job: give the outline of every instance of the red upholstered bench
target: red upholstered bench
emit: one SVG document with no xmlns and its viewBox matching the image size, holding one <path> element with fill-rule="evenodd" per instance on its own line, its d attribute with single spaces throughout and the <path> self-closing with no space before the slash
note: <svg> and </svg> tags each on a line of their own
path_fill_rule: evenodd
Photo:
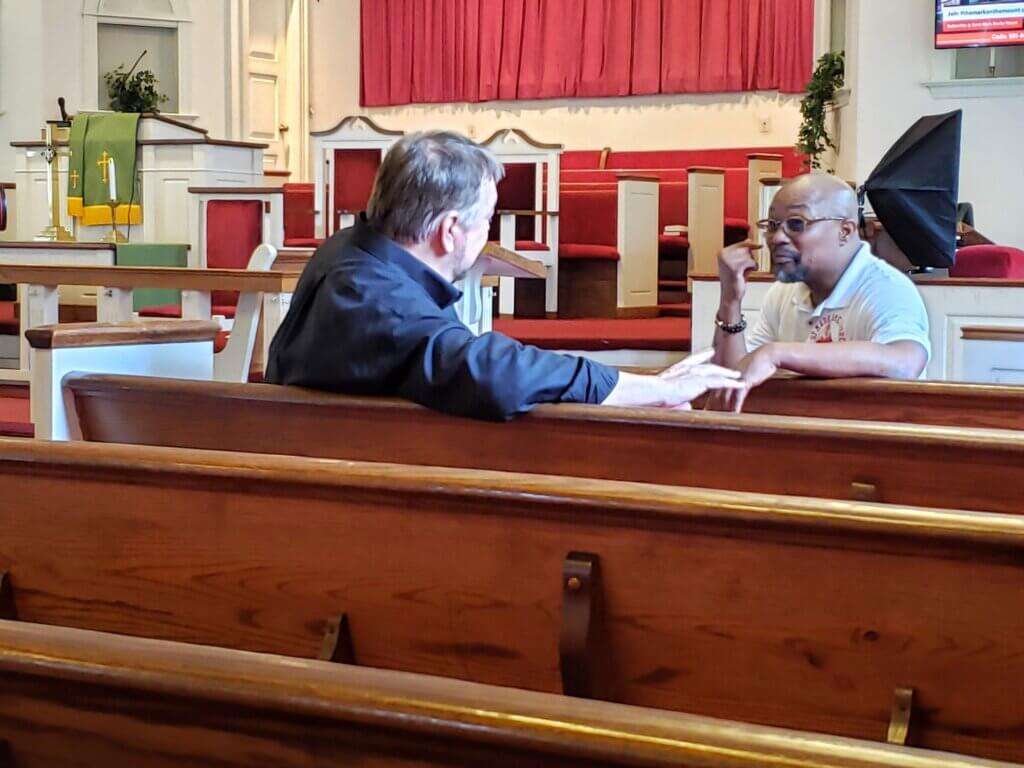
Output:
<svg viewBox="0 0 1024 768">
<path fill-rule="evenodd" d="M 559 197 L 560 223 L 559 268 L 560 273 L 558 311 L 559 318 L 600 317 L 614 317 L 616 313 L 618 268 L 621 255 L 618 249 L 618 194 L 615 186 L 601 189 L 562 190 Z"/>
<path fill-rule="evenodd" d="M 1007 246 L 991 245 L 976 245 L 958 249 L 955 265 L 949 271 L 950 277 L 967 278 L 987 278 L 1024 279 L 1024 250 Z"/>
</svg>

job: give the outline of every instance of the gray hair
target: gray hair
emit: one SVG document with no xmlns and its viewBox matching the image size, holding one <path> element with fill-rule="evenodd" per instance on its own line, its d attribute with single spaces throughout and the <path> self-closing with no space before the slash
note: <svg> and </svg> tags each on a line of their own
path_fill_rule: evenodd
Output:
<svg viewBox="0 0 1024 768">
<path fill-rule="evenodd" d="M 378 170 L 367 209 L 367 218 L 370 225 L 380 233 L 398 242 L 422 242 L 434 234 L 443 216 L 450 211 L 455 211 L 469 224 L 477 223 L 484 215 L 482 189 L 487 180 L 500 181 L 504 175 L 503 167 L 490 152 L 462 135 L 445 131 L 430 131 L 410 134 L 402 138 L 390 149 Z"/>
</svg>

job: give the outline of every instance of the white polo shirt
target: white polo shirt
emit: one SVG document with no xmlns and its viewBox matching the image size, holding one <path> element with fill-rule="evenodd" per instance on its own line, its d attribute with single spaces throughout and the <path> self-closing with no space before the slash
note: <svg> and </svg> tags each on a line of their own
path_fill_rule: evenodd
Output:
<svg viewBox="0 0 1024 768">
<path fill-rule="evenodd" d="M 776 282 L 766 293 L 760 318 L 746 338 L 749 352 L 769 342 L 801 342 L 828 343 L 848 341 L 869 341 L 883 344 L 907 340 L 918 342 L 925 350 L 930 361 L 931 352 L 927 311 L 916 287 L 908 277 L 884 261 L 874 256 L 866 242 L 851 261 L 830 295 L 817 307 L 812 306 L 810 289 L 806 284 Z"/>
</svg>

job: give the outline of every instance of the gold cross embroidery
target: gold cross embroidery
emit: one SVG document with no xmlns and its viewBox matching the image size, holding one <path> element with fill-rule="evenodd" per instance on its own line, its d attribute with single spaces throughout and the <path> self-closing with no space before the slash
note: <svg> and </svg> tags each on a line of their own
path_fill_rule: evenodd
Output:
<svg viewBox="0 0 1024 768">
<path fill-rule="evenodd" d="M 70 178 L 72 189 L 77 189 L 78 182 L 79 178 L 79 174 L 77 170 L 72 170 L 70 174 Z"/>
<path fill-rule="evenodd" d="M 108 175 L 110 155 L 104 150 L 100 159 L 96 163 L 96 165 L 101 167 L 102 173 L 102 183 L 108 183 Z"/>
</svg>

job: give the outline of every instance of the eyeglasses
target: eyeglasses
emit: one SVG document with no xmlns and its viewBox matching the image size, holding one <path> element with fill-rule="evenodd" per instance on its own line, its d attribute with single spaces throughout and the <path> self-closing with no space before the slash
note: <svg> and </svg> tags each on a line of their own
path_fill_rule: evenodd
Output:
<svg viewBox="0 0 1024 768">
<path fill-rule="evenodd" d="M 801 216 L 792 216 L 783 220 L 765 219 L 759 221 L 755 224 L 761 231 L 770 234 L 775 234 L 781 227 L 788 236 L 803 234 L 810 225 L 824 221 L 846 221 L 846 217 L 826 217 L 811 219 L 805 218 Z"/>
</svg>

